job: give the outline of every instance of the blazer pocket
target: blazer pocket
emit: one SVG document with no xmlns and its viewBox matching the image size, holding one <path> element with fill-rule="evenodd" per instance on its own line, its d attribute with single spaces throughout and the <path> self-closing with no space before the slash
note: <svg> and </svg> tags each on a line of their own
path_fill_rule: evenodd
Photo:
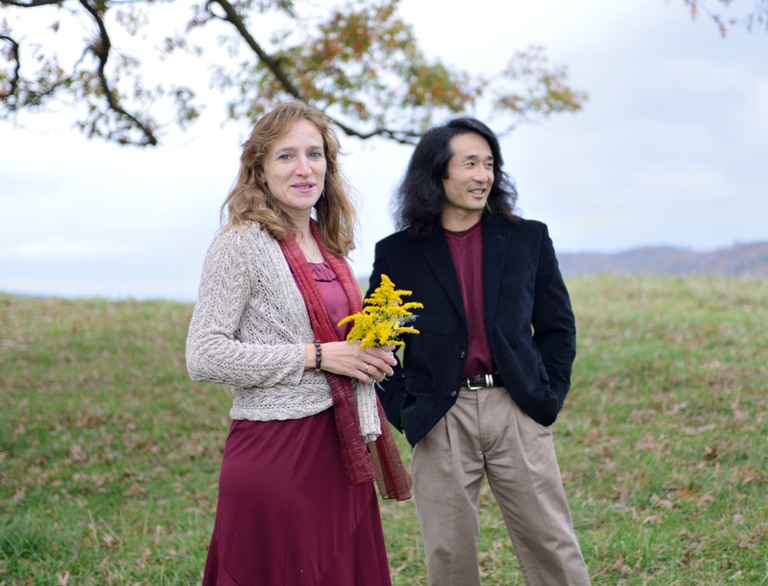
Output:
<svg viewBox="0 0 768 586">
<path fill-rule="evenodd" d="M 539 351 L 530 339 L 522 336 L 506 341 L 502 336 L 500 340 L 506 345 L 498 357 L 508 363 L 499 366 L 500 371 L 511 371 L 519 381 L 527 380 L 533 383 L 537 379 L 548 387 L 549 376 Z"/>
<path fill-rule="evenodd" d="M 549 383 L 550 379 L 548 372 L 541 358 L 539 356 L 539 370 L 542 380 L 548 383 Z"/>
<path fill-rule="evenodd" d="M 431 389 L 432 383 L 431 379 L 427 377 L 419 375 L 406 375 L 405 380 L 404 391 L 407 397 L 414 398 Z"/>
</svg>

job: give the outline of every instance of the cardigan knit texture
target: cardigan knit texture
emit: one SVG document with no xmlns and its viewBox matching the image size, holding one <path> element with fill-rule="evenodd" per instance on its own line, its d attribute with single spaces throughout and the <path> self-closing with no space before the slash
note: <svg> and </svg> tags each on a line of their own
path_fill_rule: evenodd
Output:
<svg viewBox="0 0 768 586">
<path fill-rule="evenodd" d="M 186 350 L 187 368 L 192 381 L 230 384 L 234 398 L 230 415 L 231 419 L 260 421 L 297 419 L 317 414 L 332 407 L 331 390 L 324 373 L 305 368 L 305 345 L 313 342 L 314 337 L 306 307 L 278 242 L 256 223 L 247 222 L 235 229 L 222 229 L 215 236 L 206 256 L 198 295 L 189 329 Z M 381 432 L 373 385 L 353 380 L 361 431 L 366 441 L 373 441 Z"/>
</svg>

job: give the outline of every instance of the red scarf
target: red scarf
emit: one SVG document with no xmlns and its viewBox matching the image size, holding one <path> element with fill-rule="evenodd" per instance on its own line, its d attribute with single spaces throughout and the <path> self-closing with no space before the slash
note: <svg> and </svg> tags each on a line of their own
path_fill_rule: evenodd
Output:
<svg viewBox="0 0 768 586">
<path fill-rule="evenodd" d="M 352 485 L 359 485 L 375 479 L 382 498 L 402 501 L 410 498 L 411 480 L 402 463 L 383 409 L 377 396 L 376 400 L 381 426 L 382 435 L 367 447 L 361 433 L 352 381 L 349 377 L 324 372 L 331 389 L 336 425 L 347 475 Z M 327 313 L 324 301 L 306 260 L 293 234 L 289 235 L 279 242 L 305 303 L 315 337 L 321 342 L 338 341 L 336 331 Z M 323 243 L 315 222 L 311 220 L 310 229 L 325 259 L 336 275 L 349 301 L 350 313 L 358 313 L 363 306 L 359 287 L 349 266 L 344 259 L 330 252 Z"/>
</svg>

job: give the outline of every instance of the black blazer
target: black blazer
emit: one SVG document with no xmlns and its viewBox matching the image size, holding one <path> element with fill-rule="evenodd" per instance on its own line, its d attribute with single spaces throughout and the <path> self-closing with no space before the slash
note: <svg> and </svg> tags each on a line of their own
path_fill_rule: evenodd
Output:
<svg viewBox="0 0 768 586">
<path fill-rule="evenodd" d="M 486 212 L 483 219 L 483 281 L 485 324 L 496 369 L 507 391 L 524 412 L 542 425 L 549 425 L 555 421 L 570 387 L 570 376 L 576 348 L 575 322 L 568 293 L 560 272 L 547 227 L 541 222 L 524 220 L 517 224 Z M 380 285 L 381 273 L 389 276 L 397 289 L 410 290 L 414 293 L 403 301 L 418 301 L 425 304 L 413 325 L 421 334 L 403 336 L 405 344 L 402 365 L 398 364 L 392 377 L 383 382 L 379 395 L 389 420 L 399 431 L 404 431 L 410 444 L 415 445 L 453 405 L 457 398 L 465 366 L 468 341 L 467 320 L 459 284 L 443 229 L 439 226 L 427 237 L 411 237 L 404 231 L 393 234 L 377 243 L 369 291 Z"/>
</svg>

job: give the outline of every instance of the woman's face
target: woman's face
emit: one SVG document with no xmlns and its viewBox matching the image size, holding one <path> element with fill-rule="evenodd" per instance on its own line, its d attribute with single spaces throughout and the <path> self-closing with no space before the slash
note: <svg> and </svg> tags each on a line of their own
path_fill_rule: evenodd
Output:
<svg viewBox="0 0 768 586">
<path fill-rule="evenodd" d="M 279 202 L 288 215 L 297 219 L 309 217 L 312 208 L 322 194 L 327 164 L 322 135 L 315 124 L 307 120 L 298 120 L 287 131 L 272 144 L 264 160 L 262 180 L 266 183 L 270 194 Z"/>
</svg>

